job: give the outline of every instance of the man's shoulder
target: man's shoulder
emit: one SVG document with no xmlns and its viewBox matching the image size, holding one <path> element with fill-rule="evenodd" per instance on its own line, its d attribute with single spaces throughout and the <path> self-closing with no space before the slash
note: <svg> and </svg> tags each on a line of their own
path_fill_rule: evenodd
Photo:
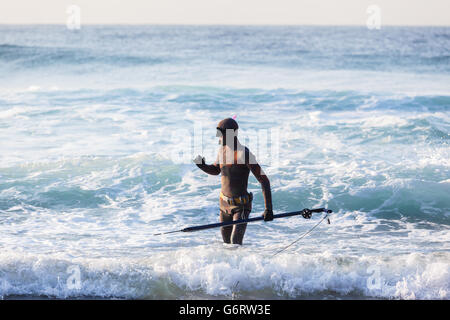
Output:
<svg viewBox="0 0 450 320">
<path fill-rule="evenodd" d="M 248 147 L 244 146 L 242 149 L 242 153 L 241 154 L 244 159 L 245 157 L 245 164 L 255 164 L 257 163 L 255 155 L 252 153 Z"/>
</svg>

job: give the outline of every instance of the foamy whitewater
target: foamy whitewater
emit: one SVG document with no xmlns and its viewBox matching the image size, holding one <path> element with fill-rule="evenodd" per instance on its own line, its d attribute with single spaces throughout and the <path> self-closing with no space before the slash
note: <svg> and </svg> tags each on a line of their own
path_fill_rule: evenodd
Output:
<svg viewBox="0 0 450 320">
<path fill-rule="evenodd" d="M 380 31 L 356 27 L 86 26 L 72 32 L 63 26 L 2 26 L 0 35 L 0 297 L 167 299 L 228 298 L 317 299 L 349 298 L 368 299 L 450 299 L 450 28 L 383 27 Z M 208 163 L 214 161 L 217 144 L 215 128 L 218 121 L 236 114 L 242 139 L 252 131 L 280 130 L 279 167 L 259 157 L 271 181 L 275 213 L 325 206 L 335 211 L 330 224 L 322 223 L 310 235 L 277 256 L 270 256 L 316 224 L 323 217 L 317 213 L 311 220 L 295 217 L 248 225 L 244 247 L 224 246 L 218 229 L 153 237 L 154 233 L 218 221 L 219 176 L 208 176 L 188 161 L 174 161 L 173 155 L 191 145 L 191 140 L 175 139 L 177 129 L 193 132 L 195 122 L 203 124 L 203 152 Z M 253 217 L 261 214 L 264 209 L 260 186 L 252 175 L 248 189 L 255 194 Z M 254 150 L 255 140 L 244 142 Z"/>
</svg>

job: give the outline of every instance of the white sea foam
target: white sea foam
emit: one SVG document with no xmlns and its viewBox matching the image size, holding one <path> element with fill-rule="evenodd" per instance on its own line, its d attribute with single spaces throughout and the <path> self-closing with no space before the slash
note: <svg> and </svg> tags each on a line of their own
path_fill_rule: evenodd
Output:
<svg viewBox="0 0 450 320">
<path fill-rule="evenodd" d="M 327 251 L 315 254 L 282 254 L 272 259 L 245 249 L 234 250 L 204 247 L 195 249 L 179 249 L 174 251 L 156 254 L 141 259 L 117 258 L 82 259 L 78 258 L 71 259 L 63 258 L 58 255 L 33 255 L 9 252 L 0 254 L 1 278 L 0 295 L 45 295 L 62 298 L 81 296 L 133 298 L 171 298 L 183 291 L 186 298 L 190 292 L 203 292 L 211 297 L 226 296 L 231 297 L 232 293 L 247 297 L 254 295 L 271 296 L 275 295 L 290 298 L 317 296 L 324 294 L 339 296 L 392 298 L 409 299 L 449 299 L 450 267 L 448 254 L 407 254 L 393 257 L 364 255 L 360 256 L 344 256 Z M 80 271 L 80 289 L 74 289 L 67 285 L 67 281 L 71 274 L 69 266 L 76 266 Z"/>
</svg>

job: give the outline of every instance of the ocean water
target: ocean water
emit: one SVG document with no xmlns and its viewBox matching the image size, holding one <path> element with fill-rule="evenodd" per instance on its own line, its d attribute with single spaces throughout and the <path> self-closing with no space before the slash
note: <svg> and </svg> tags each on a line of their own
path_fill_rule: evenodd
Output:
<svg viewBox="0 0 450 320">
<path fill-rule="evenodd" d="M 17 297 L 152 299 L 268 299 L 450 299 L 450 27 L 384 27 L 380 30 L 352 27 L 86 26 L 73 32 L 62 26 L 1 26 L 0 38 L 0 298 Z M 250 132 L 279 132 L 278 162 L 274 164 L 271 158 L 258 157 L 271 182 L 275 213 L 324 206 L 334 210 L 330 225 L 322 223 L 312 233 L 279 255 L 271 256 L 321 220 L 320 214 L 308 220 L 296 217 L 249 225 L 243 247 L 223 246 L 218 230 L 155 236 L 157 232 L 180 229 L 187 226 L 217 222 L 220 177 L 203 174 L 189 160 L 195 124 L 202 124 L 203 154 L 212 163 L 217 145 L 215 126 L 220 119 L 237 115 L 242 138 L 253 150 L 257 145 Z M 264 209 L 259 183 L 251 176 L 248 189 L 255 194 L 253 216 L 259 215 Z M 173 155 L 187 149 L 182 162 Z"/>
</svg>

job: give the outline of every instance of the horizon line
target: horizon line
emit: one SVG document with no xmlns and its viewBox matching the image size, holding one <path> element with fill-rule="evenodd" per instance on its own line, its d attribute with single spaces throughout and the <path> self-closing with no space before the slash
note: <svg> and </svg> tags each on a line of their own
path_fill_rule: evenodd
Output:
<svg viewBox="0 0 450 320">
<path fill-rule="evenodd" d="M 220 23 L 200 23 L 196 24 L 192 23 L 132 23 L 125 22 L 111 23 L 96 23 L 81 23 L 81 27 L 84 26 L 154 26 L 245 26 L 243 27 L 252 26 L 263 26 L 274 27 L 281 26 L 279 27 L 287 26 L 285 27 L 294 26 L 302 26 L 345 27 L 368 27 L 364 24 L 293 24 L 275 24 L 277 23 L 261 24 L 254 23 L 248 24 Z M 386 27 L 450 27 L 450 24 L 447 25 L 441 24 L 381 24 L 381 28 Z M 66 23 L 60 22 L 52 22 L 48 23 L 36 22 L 22 22 L 6 23 L 0 22 L 0 26 L 11 25 L 11 26 L 28 25 L 50 25 L 54 26 L 61 25 L 66 25 Z"/>
</svg>

